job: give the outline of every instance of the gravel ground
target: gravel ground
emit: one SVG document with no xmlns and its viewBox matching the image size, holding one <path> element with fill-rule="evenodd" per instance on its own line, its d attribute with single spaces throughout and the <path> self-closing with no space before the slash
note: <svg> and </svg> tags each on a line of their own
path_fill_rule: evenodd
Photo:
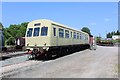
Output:
<svg viewBox="0 0 120 80">
<path fill-rule="evenodd" d="M 22 63 L 9 66 L 3 67 L 3 77 L 16 78 L 117 78 L 118 74 L 117 75 L 118 69 L 117 70 L 118 60 L 118 48 L 116 47 L 105 47 L 99 46 L 98 45 L 97 50 L 88 50 L 88 49 L 83 51 L 77 52 L 73 54 L 67 55 L 63 57 L 58 58 L 53 60 L 43 61 L 29 61 Z"/>
</svg>

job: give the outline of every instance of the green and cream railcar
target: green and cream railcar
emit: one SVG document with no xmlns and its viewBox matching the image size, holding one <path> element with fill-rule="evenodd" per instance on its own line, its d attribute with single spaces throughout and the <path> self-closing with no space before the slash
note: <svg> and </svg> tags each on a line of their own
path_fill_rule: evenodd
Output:
<svg viewBox="0 0 120 80">
<path fill-rule="evenodd" d="M 69 50 L 71 48 L 83 47 L 83 45 L 87 45 L 88 47 L 89 43 L 89 35 L 86 33 L 79 30 L 76 30 L 64 25 L 51 21 L 51 20 L 42 19 L 40 20 L 35 20 L 29 23 L 26 31 L 26 35 L 25 44 L 27 49 L 32 50 L 36 48 L 38 52 L 42 52 L 40 50 L 48 51 L 55 50 L 53 51 L 58 50 L 56 51 L 64 49 Z M 50 52 L 49 54 L 51 54 Z"/>
</svg>

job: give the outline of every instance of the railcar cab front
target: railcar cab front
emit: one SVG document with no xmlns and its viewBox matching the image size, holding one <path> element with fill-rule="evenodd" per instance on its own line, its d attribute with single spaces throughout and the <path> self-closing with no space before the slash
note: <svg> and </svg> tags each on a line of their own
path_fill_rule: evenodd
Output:
<svg viewBox="0 0 120 80">
<path fill-rule="evenodd" d="M 27 50 L 29 54 L 34 54 L 35 56 L 39 56 L 45 53 L 45 51 L 48 51 L 49 47 L 48 47 L 50 44 L 50 40 L 49 42 L 50 36 L 49 32 L 50 33 L 49 29 L 50 31 L 49 24 L 47 24 L 41 21 L 37 22 L 39 21 L 34 21 L 29 23 L 26 31 L 25 42 L 26 50 Z"/>
</svg>

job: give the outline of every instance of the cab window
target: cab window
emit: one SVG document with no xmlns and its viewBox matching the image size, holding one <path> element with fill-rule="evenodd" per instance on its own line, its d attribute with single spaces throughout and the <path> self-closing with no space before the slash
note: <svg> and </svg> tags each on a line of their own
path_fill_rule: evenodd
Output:
<svg viewBox="0 0 120 80">
<path fill-rule="evenodd" d="M 64 38 L 64 30 L 59 28 L 59 37 Z"/>
<path fill-rule="evenodd" d="M 49 27 L 42 27 L 41 30 L 41 36 L 47 36 L 48 28 Z"/>
<path fill-rule="evenodd" d="M 39 36 L 39 34 L 40 28 L 34 28 L 34 36 Z"/>
<path fill-rule="evenodd" d="M 29 28 L 27 32 L 27 37 L 31 37 L 32 35 L 33 28 Z"/>
</svg>

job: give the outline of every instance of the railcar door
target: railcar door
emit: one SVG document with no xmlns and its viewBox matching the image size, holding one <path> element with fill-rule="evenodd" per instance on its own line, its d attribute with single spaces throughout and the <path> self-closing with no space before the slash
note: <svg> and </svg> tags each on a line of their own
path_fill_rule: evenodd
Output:
<svg viewBox="0 0 120 80">
<path fill-rule="evenodd" d="M 53 27 L 53 37 L 54 35 L 53 40 L 54 46 L 58 46 L 58 39 L 57 30 L 56 29 L 58 28 Z"/>
</svg>

